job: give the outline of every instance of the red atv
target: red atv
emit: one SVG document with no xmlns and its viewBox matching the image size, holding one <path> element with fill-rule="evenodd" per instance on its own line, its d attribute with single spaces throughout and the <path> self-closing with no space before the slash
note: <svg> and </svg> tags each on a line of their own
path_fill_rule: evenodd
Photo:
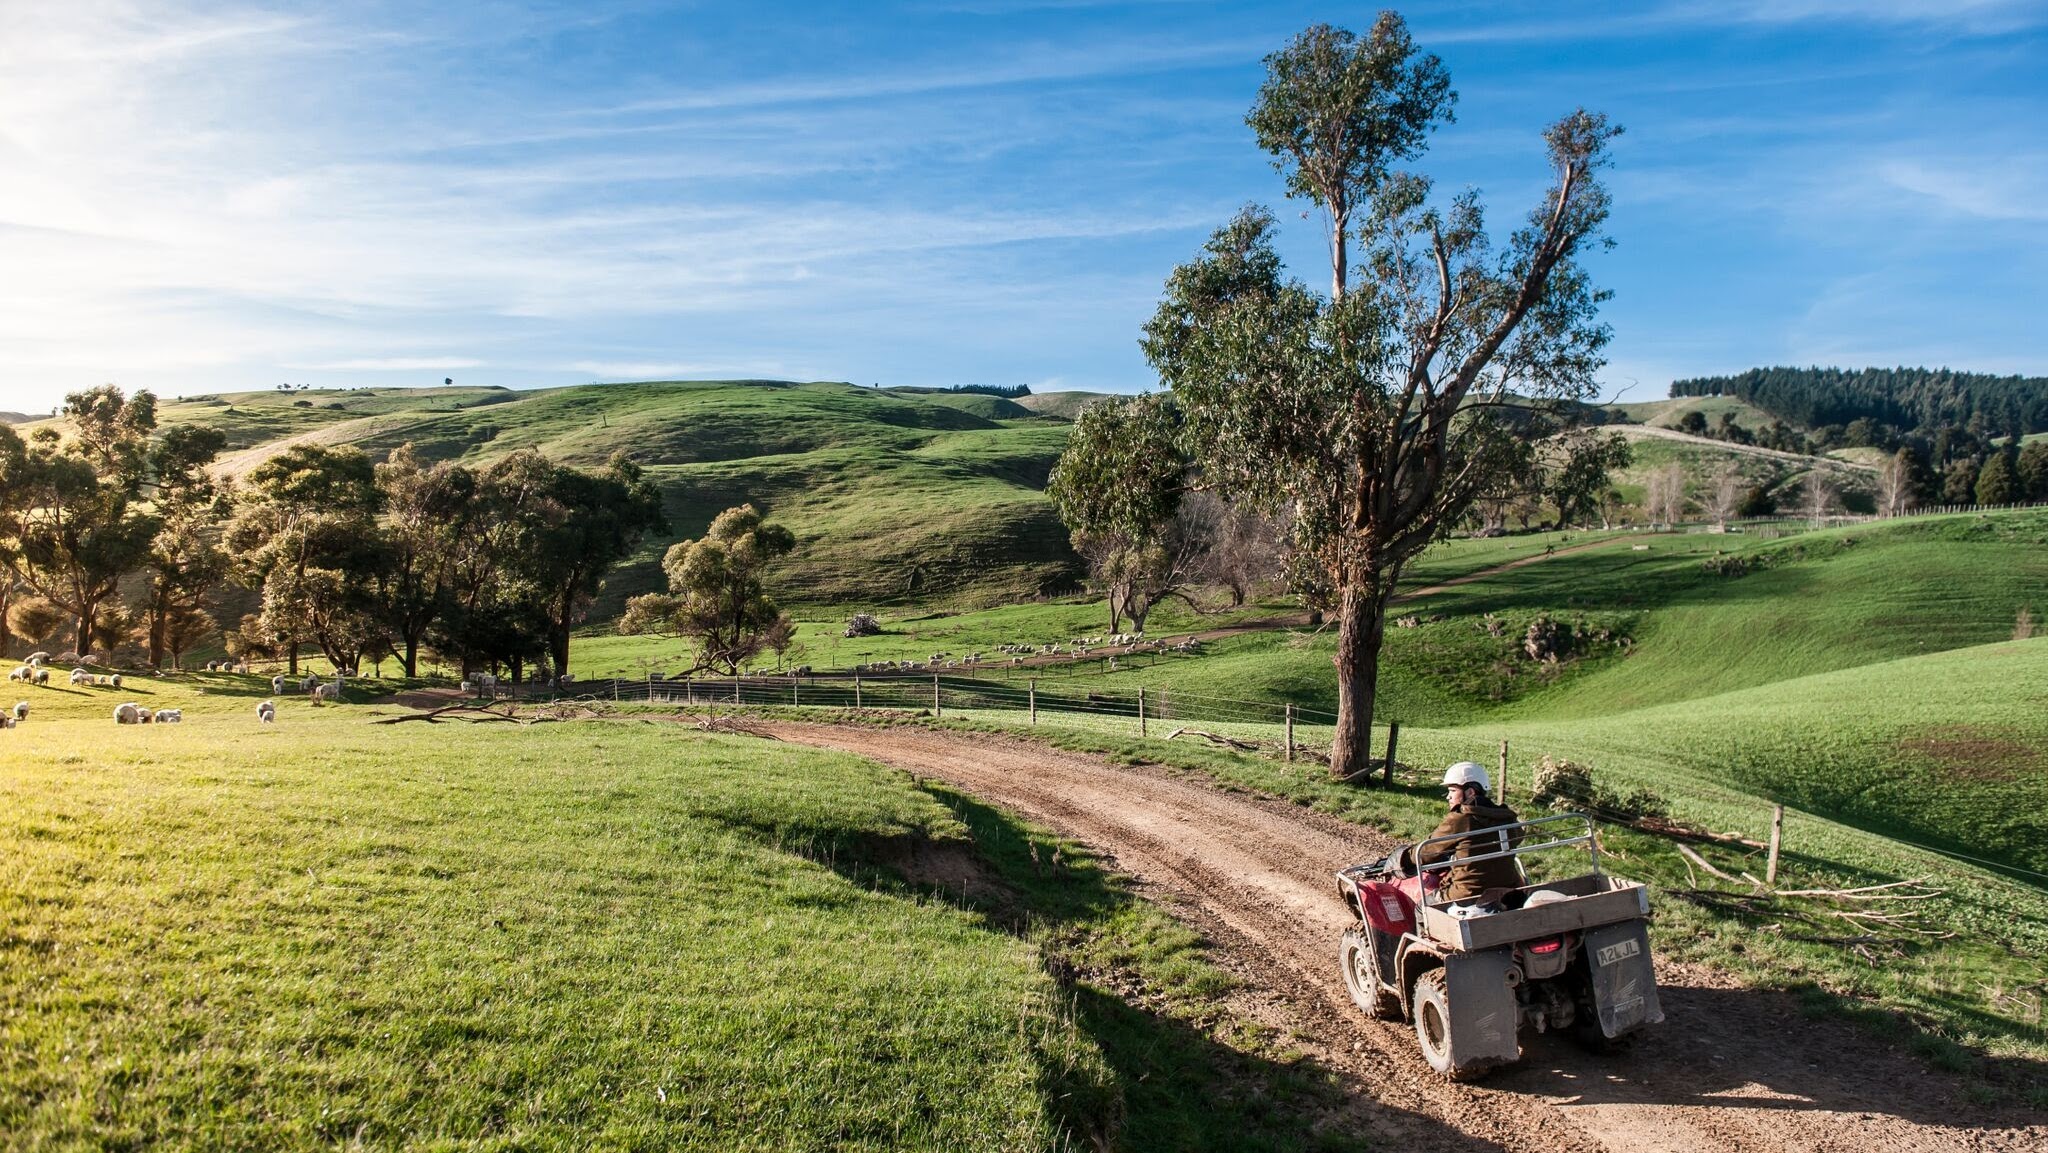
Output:
<svg viewBox="0 0 2048 1153">
<path fill-rule="evenodd" d="M 1360 923 L 1344 932 L 1339 959 L 1347 987 L 1359 1007 L 1377 1018 L 1412 1020 L 1425 1058 L 1438 1073 L 1458 1081 L 1521 1059 L 1520 1028 L 1572 1030 L 1581 1040 L 1603 1047 L 1662 1019 L 1647 936 L 1648 894 L 1644 885 L 1602 873 L 1591 818 L 1576 812 L 1427 841 L 1336 874 L 1340 892 Z M 1443 902 L 1436 893 L 1440 872 L 1460 862 L 1456 859 L 1418 867 L 1421 851 L 1429 846 L 1497 833 L 1499 850 L 1460 858 L 1469 861 L 1522 856 L 1584 845 L 1589 869 L 1584 873 L 1486 895 L 1484 902 Z"/>
</svg>

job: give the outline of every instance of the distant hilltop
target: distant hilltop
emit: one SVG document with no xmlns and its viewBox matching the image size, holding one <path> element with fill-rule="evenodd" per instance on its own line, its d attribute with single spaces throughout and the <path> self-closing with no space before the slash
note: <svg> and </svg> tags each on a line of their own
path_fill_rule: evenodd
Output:
<svg viewBox="0 0 2048 1153">
<path fill-rule="evenodd" d="M 1989 435 L 2014 436 L 2048 431 L 2048 378 L 1992 375 L 1939 368 L 1875 368 L 1769 367 L 1751 369 L 1741 374 L 1673 381 L 1669 391 L 1672 398 L 1723 396 L 1737 398 L 1788 424 L 1813 429 L 1846 425 L 1863 418 L 1902 432 L 1965 426 Z"/>
</svg>

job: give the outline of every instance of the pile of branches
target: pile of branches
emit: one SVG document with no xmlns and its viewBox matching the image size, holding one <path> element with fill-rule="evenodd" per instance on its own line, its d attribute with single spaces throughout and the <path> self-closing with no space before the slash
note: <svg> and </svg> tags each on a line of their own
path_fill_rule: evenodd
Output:
<svg viewBox="0 0 2048 1153">
<path fill-rule="evenodd" d="M 1893 957 L 1903 954 L 1908 943 L 1953 938 L 1956 933 L 1926 924 L 1923 903 L 1946 895 L 1946 891 L 1929 885 L 1930 876 L 1853 887 L 1788 889 L 1774 888 L 1745 870 L 1733 875 L 1716 866 L 1682 841 L 1675 846 L 1685 860 L 1692 888 L 1671 890 L 1672 894 L 1691 903 L 1765 923 L 1760 928 L 1789 940 L 1846 948 L 1873 964 L 1879 963 L 1879 950 Z M 1745 891 L 1701 887 L 1695 866 L 1714 878 L 1735 886 L 1748 885 Z"/>
</svg>

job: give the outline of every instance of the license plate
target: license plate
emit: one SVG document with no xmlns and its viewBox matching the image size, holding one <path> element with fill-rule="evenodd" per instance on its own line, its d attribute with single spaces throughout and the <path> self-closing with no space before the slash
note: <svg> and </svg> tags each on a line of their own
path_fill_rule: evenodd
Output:
<svg viewBox="0 0 2048 1153">
<path fill-rule="evenodd" d="M 1625 940 L 1602 948 L 1595 953 L 1598 963 L 1604 966 L 1640 955 L 1640 943 L 1635 940 Z"/>
</svg>

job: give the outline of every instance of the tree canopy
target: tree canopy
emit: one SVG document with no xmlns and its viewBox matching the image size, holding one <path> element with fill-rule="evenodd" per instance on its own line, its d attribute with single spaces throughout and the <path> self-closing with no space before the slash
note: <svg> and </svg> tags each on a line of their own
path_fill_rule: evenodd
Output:
<svg viewBox="0 0 2048 1153">
<path fill-rule="evenodd" d="M 786 627 L 787 619 L 765 585 L 769 563 L 795 548 L 796 538 L 784 527 L 767 522 L 752 504 L 727 509 L 715 518 L 702 538 L 676 543 L 665 554 L 663 566 L 671 591 L 632 597 L 618 627 L 625 635 L 652 634 L 688 638 L 698 649 L 696 668 L 735 674 Z"/>
</svg>

